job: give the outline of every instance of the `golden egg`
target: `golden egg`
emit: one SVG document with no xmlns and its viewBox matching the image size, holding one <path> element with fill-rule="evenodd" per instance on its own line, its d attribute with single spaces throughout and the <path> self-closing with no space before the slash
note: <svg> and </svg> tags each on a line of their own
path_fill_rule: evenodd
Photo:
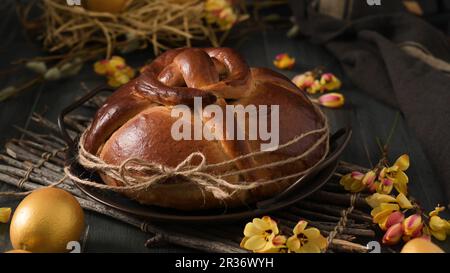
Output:
<svg viewBox="0 0 450 273">
<path fill-rule="evenodd" d="M 31 252 L 24 250 L 18 249 L 14 249 L 16 250 L 11 250 L 4 253 L 13 253 L 17 254 L 22 253 L 31 253 Z"/>
<path fill-rule="evenodd" d="M 404 246 L 401 251 L 401 253 L 444 253 L 444 252 L 440 247 L 433 243 L 429 240 L 422 238 L 416 238 L 407 242 Z"/>
<path fill-rule="evenodd" d="M 14 249 L 20 249 L 35 252 L 67 252 L 67 244 L 71 241 L 79 241 L 84 227 L 84 213 L 77 200 L 70 194 L 63 190 L 55 188 L 43 188 L 35 191 L 29 195 L 20 203 L 15 212 L 11 221 L 10 232 L 10 238 Z"/>
<path fill-rule="evenodd" d="M 87 9 L 92 11 L 101 12 L 118 13 L 124 10 L 129 1 L 130 0 L 87 0 L 85 5 Z"/>
</svg>

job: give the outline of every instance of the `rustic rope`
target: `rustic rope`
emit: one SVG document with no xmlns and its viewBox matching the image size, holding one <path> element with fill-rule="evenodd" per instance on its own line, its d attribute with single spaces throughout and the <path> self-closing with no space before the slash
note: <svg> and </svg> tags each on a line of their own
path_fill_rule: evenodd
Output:
<svg viewBox="0 0 450 273">
<path fill-rule="evenodd" d="M 240 160 L 265 154 L 275 152 L 273 151 L 260 151 L 247 154 L 222 162 L 215 164 L 206 164 L 206 159 L 205 155 L 199 152 L 195 152 L 190 155 L 177 166 L 173 168 L 153 162 L 149 162 L 138 158 L 130 158 L 119 165 L 114 165 L 108 164 L 98 157 L 88 152 L 84 147 L 85 132 L 80 137 L 78 159 L 79 163 L 88 169 L 98 171 L 120 182 L 123 186 L 116 186 L 101 184 L 93 181 L 82 179 L 71 172 L 70 167 L 65 167 L 65 172 L 68 177 L 78 183 L 100 189 L 124 192 L 147 190 L 151 187 L 165 181 L 169 178 L 174 177 L 181 177 L 184 181 L 195 184 L 203 191 L 211 193 L 216 199 L 223 200 L 230 197 L 239 191 L 252 189 L 280 181 L 297 177 L 303 175 L 323 161 L 327 155 L 329 150 L 329 125 L 326 117 L 320 109 L 315 106 L 320 116 L 321 114 L 323 121 L 323 127 L 302 134 L 279 146 L 275 151 L 285 148 L 298 142 L 309 136 L 317 134 L 321 135 L 319 139 L 305 151 L 302 154 L 278 161 L 255 167 L 229 172 L 219 175 L 214 175 L 208 172 L 208 170 L 215 169 L 219 166 L 234 164 Z M 240 181 L 235 183 L 231 183 L 223 179 L 223 177 L 248 173 L 257 170 L 281 166 L 297 161 L 306 157 L 315 151 L 322 143 L 325 143 L 325 150 L 321 158 L 314 165 L 307 169 L 296 173 L 264 181 Z M 193 164 L 194 159 L 199 159 L 199 164 Z"/>
</svg>

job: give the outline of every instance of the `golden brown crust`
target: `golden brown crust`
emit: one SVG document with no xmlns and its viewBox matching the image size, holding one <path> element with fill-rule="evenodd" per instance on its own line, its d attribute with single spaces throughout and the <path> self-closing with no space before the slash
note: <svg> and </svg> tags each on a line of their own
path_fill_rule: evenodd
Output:
<svg viewBox="0 0 450 273">
<path fill-rule="evenodd" d="M 305 132 L 324 127 L 324 121 L 304 93 L 283 76 L 268 69 L 256 68 L 250 69 L 243 59 L 233 50 L 225 48 L 192 49 L 183 48 L 168 51 L 160 56 L 147 66 L 139 77 L 115 92 L 98 112 L 86 135 L 85 146 L 87 150 L 100 156 L 106 163 L 118 165 L 130 158 L 137 158 L 172 167 L 176 166 L 193 152 L 201 152 L 206 156 L 208 164 L 217 163 L 260 150 L 263 140 L 189 140 L 175 141 L 171 135 L 171 128 L 176 119 L 170 115 L 173 105 L 180 104 L 192 106 L 194 97 L 202 97 L 203 108 L 208 104 L 216 104 L 225 109 L 227 104 L 236 105 L 280 105 L 280 135 L 279 143 L 282 144 Z M 142 203 L 187 210 L 219 207 L 223 205 L 223 201 L 216 200 L 212 195 L 201 191 L 197 186 L 173 178 L 146 191 L 126 194 Z M 257 170 L 243 175 L 235 175 L 224 178 L 231 183 L 239 183 L 239 181 L 262 181 L 305 170 L 317 162 L 326 151 L 323 144 L 306 158 L 284 166 Z M 241 160 L 227 167 L 215 169 L 213 173 L 221 174 L 225 172 L 259 166 L 301 154 L 317 141 L 318 136 L 312 135 L 289 147 L 254 158 Z M 248 191 L 243 191 L 226 200 L 226 205 L 235 206 L 267 198 L 286 188 L 293 180 L 287 180 Z M 104 182 L 111 185 L 121 184 L 102 173 Z M 201 116 L 203 124 L 208 120 Z M 228 130 L 223 123 L 223 130 Z"/>
</svg>

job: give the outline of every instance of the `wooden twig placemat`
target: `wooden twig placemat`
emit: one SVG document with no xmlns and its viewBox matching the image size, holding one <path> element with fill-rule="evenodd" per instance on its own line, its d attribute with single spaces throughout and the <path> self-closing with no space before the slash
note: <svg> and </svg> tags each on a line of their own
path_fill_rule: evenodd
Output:
<svg viewBox="0 0 450 273">
<path fill-rule="evenodd" d="M 369 207 L 364 200 L 364 195 L 353 196 L 354 207 L 349 212 L 352 196 L 339 183 L 339 175 L 355 170 L 364 170 L 364 168 L 340 161 L 336 175 L 320 190 L 303 200 L 270 216 L 276 220 L 282 232 L 289 235 L 292 229 L 299 220 L 307 220 L 310 226 L 318 228 L 324 236 L 334 235 L 327 252 L 368 252 L 367 243 L 377 240 L 376 232 L 377 228 L 373 225 Z M 4 152 L 0 153 L 0 182 L 15 186 L 19 190 L 28 191 L 43 187 L 48 186 L 65 177 L 63 169 L 65 156 L 66 144 L 59 135 L 57 124 L 35 113 L 31 119 L 39 130 L 33 131 L 16 127 L 24 136 L 19 139 L 12 139 L 5 144 Z M 146 247 L 156 247 L 163 243 L 175 244 L 192 249 L 209 252 L 237 253 L 248 252 L 238 246 L 243 236 L 243 230 L 246 222 L 250 222 L 252 218 L 242 222 L 205 225 L 172 225 L 161 223 L 151 223 L 136 217 L 120 212 L 90 199 L 77 188 L 67 177 L 65 182 L 58 186 L 74 195 L 84 209 L 109 216 L 120 221 L 127 223 L 148 233 L 150 238 L 146 243 Z M 89 125 L 91 118 L 87 113 L 70 115 L 65 122 L 70 126 L 70 135 L 75 136 L 81 133 Z M 103 99 L 98 98 L 87 103 L 85 107 L 94 110 L 103 103 Z M 342 219 L 345 214 L 344 226 Z"/>
</svg>

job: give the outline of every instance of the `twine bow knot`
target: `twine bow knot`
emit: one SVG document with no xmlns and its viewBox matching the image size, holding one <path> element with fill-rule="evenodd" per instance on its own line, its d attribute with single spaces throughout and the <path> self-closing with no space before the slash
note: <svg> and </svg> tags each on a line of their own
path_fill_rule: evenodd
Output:
<svg viewBox="0 0 450 273">
<path fill-rule="evenodd" d="M 175 177 L 181 178 L 187 180 L 191 179 L 194 177 L 202 177 L 204 174 L 203 170 L 206 165 L 206 159 L 205 155 L 199 152 L 196 152 L 191 154 L 174 168 L 166 166 L 161 164 L 157 164 L 135 158 L 128 159 L 121 164 L 119 168 L 119 174 L 122 181 L 129 185 L 135 184 L 140 181 L 136 181 L 136 172 L 146 175 L 151 175 L 152 180 L 160 181 L 164 179 L 169 179 Z M 197 157 L 201 160 L 196 164 L 194 163 Z"/>
</svg>

